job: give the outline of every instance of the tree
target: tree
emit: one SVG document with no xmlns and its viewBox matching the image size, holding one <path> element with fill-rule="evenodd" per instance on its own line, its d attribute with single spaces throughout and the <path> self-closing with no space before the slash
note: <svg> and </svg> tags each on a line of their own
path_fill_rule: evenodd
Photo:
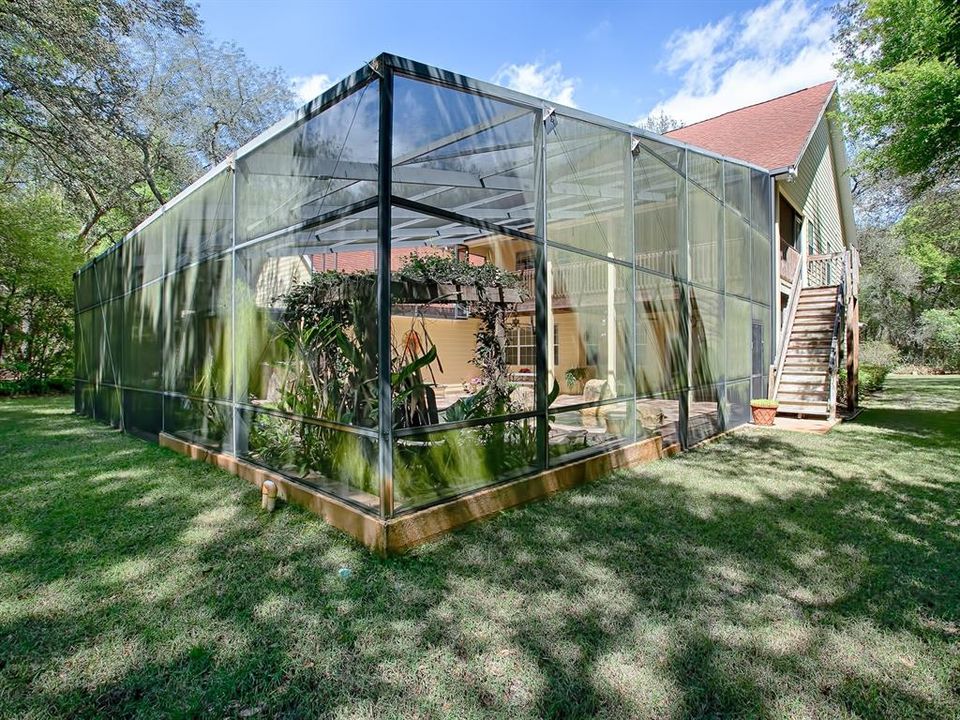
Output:
<svg viewBox="0 0 960 720">
<path fill-rule="evenodd" d="M 864 339 L 888 342 L 903 350 L 909 349 L 914 339 L 915 314 L 910 301 L 919 283 L 919 271 L 911 259 L 906 255 L 904 238 L 891 227 L 868 227 L 860 230 L 861 283 L 860 288 L 860 319 L 863 324 L 862 335 Z"/>
<path fill-rule="evenodd" d="M 837 38 L 841 53 L 840 70 L 846 82 L 843 117 L 850 138 L 860 150 L 856 163 L 859 170 L 876 177 L 892 175 L 907 178 L 915 194 L 945 181 L 955 181 L 960 171 L 960 5 L 953 0 L 848 0 L 837 7 L 838 31 Z"/>
<path fill-rule="evenodd" d="M 117 130 L 123 126 L 123 110 L 137 89 L 136 79 L 125 56 L 122 39 L 140 25 L 181 33 L 197 27 L 196 15 L 184 0 L 58 0 L 35 0 L 26 3 L 0 0 L 0 137 L 5 145 L 16 145 L 29 151 L 31 169 L 62 187 L 66 199 L 82 212 L 84 222 L 78 234 L 85 238 L 102 219 L 114 210 L 136 219 L 148 211 L 141 196 L 131 190 L 143 179 L 137 149 L 130 145 Z"/>
<path fill-rule="evenodd" d="M 658 113 L 652 113 L 640 121 L 636 123 L 637 127 L 659 134 L 665 134 L 671 131 L 683 127 L 683 123 L 678 119 L 669 115 L 661 109 Z"/>
<path fill-rule="evenodd" d="M 960 308 L 960 191 L 951 188 L 930 193 L 913 205 L 896 227 L 905 242 L 904 250 L 906 255 L 918 268 L 919 280 L 916 295 L 918 302 L 927 308 Z"/>
<path fill-rule="evenodd" d="M 292 92 L 279 71 L 259 69 L 236 45 L 215 45 L 200 35 L 195 14 L 185 0 L 119 0 L 12 3 L 0 0 L 0 158 L 15 158 L 27 181 L 54 182 L 83 221 L 78 231 L 87 251 L 113 243 L 210 165 L 277 120 L 292 107 Z"/>
<path fill-rule="evenodd" d="M 935 351 L 932 343 L 939 335 L 929 330 L 930 324 L 925 318 L 930 311 L 943 311 L 948 318 L 960 305 L 960 189 L 942 189 L 928 192 L 917 198 L 899 220 L 887 226 L 860 228 L 860 254 L 862 263 L 861 312 L 865 338 L 888 341 L 913 357 L 941 362 L 944 355 Z"/>
<path fill-rule="evenodd" d="M 221 161 L 232 151 L 275 122 L 293 108 L 294 96 L 289 84 L 279 69 L 262 69 L 250 61 L 242 49 L 231 43 L 216 44 L 197 34 L 177 35 L 142 32 L 137 34 L 130 52 L 140 87 L 135 106 L 130 108 L 130 135 L 135 142 L 149 144 L 152 138 L 159 137 L 191 164 L 193 172 Z"/>
<path fill-rule="evenodd" d="M 62 198 L 53 191 L 42 189 L 26 189 L 0 197 L 0 368 L 14 368 L 17 374 L 45 378 L 58 355 L 67 350 L 72 321 L 72 273 L 83 258 L 76 244 L 78 222 L 65 207 Z"/>
<path fill-rule="evenodd" d="M 960 370 L 960 309 L 947 310 L 937 309 L 931 309 L 924 312 L 922 317 L 917 336 L 927 349 L 927 357 L 945 370 L 955 372 Z"/>
</svg>

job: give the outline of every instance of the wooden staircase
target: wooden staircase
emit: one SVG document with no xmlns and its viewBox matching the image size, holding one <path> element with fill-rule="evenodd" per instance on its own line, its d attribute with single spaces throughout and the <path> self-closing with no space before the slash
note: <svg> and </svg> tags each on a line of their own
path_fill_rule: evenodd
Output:
<svg viewBox="0 0 960 720">
<path fill-rule="evenodd" d="M 801 288 L 782 366 L 776 387 L 775 397 L 780 403 L 778 413 L 806 416 L 830 416 L 834 415 L 832 384 L 836 382 L 835 372 L 836 366 L 832 360 L 837 341 L 838 325 L 837 321 L 840 299 L 838 286 Z"/>
<path fill-rule="evenodd" d="M 859 287 L 859 255 L 854 247 L 840 252 L 810 255 L 794 266 L 791 280 L 789 299 L 778 336 L 776 362 L 770 367 L 770 397 L 779 401 L 778 414 L 835 418 L 837 411 L 837 387 L 841 361 L 846 363 L 847 410 L 852 411 L 856 408 L 859 334 L 859 319 L 857 295 Z"/>
</svg>

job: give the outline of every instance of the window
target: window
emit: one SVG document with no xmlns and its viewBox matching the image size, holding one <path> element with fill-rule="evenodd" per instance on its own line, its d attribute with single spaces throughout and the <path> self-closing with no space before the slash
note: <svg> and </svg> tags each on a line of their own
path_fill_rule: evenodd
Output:
<svg viewBox="0 0 960 720">
<path fill-rule="evenodd" d="M 532 370 L 536 363 L 535 334 L 532 325 L 522 324 L 507 330 L 506 358 L 508 365 L 526 367 Z M 554 324 L 553 337 L 554 366 L 559 364 L 559 347 L 557 326 Z"/>
<path fill-rule="evenodd" d="M 509 328 L 507 341 L 506 354 L 508 365 L 525 366 L 532 369 L 536 363 L 535 340 L 535 334 L 531 325 L 520 325 L 514 328 Z"/>
</svg>

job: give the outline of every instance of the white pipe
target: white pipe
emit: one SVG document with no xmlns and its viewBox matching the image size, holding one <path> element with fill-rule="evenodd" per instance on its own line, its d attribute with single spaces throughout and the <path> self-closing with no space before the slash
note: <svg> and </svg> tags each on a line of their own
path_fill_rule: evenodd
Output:
<svg viewBox="0 0 960 720">
<path fill-rule="evenodd" d="M 261 486 L 261 492 L 262 508 L 268 512 L 273 512 L 275 508 L 277 495 L 277 486 L 272 480 L 264 480 Z"/>
</svg>

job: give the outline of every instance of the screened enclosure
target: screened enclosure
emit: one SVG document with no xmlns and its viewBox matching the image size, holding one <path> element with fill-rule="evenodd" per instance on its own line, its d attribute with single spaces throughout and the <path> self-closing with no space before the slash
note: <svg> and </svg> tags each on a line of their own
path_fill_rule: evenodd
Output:
<svg viewBox="0 0 960 720">
<path fill-rule="evenodd" d="M 773 230 L 771 178 L 766 172 L 614 122 L 385 54 L 240 150 L 165 206 L 119 244 L 76 273 L 76 411 L 148 438 L 170 435 L 271 469 L 374 515 L 385 518 L 651 438 L 684 448 L 748 420 L 751 397 L 766 397 L 766 374 L 772 358 Z"/>
</svg>

